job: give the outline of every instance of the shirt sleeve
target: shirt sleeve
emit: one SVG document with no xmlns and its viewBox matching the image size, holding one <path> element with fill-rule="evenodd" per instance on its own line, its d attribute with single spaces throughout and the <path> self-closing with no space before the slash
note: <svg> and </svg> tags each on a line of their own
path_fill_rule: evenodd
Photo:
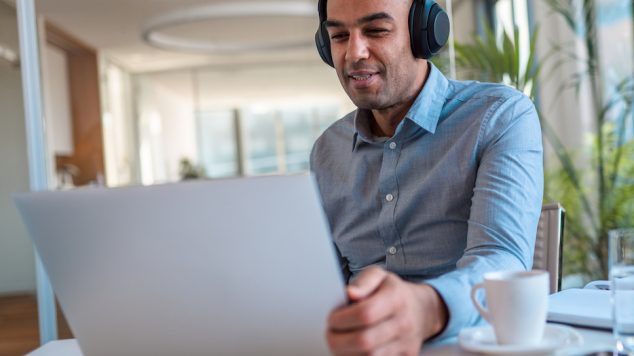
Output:
<svg viewBox="0 0 634 356">
<path fill-rule="evenodd" d="M 315 176 L 320 194 L 321 194 L 320 176 L 317 174 L 320 167 L 318 167 L 320 155 L 318 152 L 320 147 L 321 141 L 319 138 L 314 144 L 309 157 L 309 165 L 311 173 Z M 340 268 L 341 273 L 346 285 L 349 281 L 351 276 L 347 258 L 343 257 L 337 245 L 333 242 L 334 249 L 336 253 Z M 323 201 L 322 204 L 323 207 Z"/>
<path fill-rule="evenodd" d="M 488 110 L 479 133 L 480 150 L 478 171 L 471 204 L 466 245 L 463 256 L 457 262 L 456 270 L 424 282 L 434 287 L 446 303 L 449 313 L 448 323 L 442 333 L 435 337 L 434 341 L 457 335 L 462 328 L 476 325 L 482 321 L 470 298 L 470 292 L 473 285 L 482 281 L 483 274 L 490 271 L 505 270 L 527 270 L 531 269 L 538 221 L 541 209 L 543 192 L 543 153 L 540 124 L 533 103 L 525 96 L 518 93 L 513 96 L 498 100 Z"/>
</svg>

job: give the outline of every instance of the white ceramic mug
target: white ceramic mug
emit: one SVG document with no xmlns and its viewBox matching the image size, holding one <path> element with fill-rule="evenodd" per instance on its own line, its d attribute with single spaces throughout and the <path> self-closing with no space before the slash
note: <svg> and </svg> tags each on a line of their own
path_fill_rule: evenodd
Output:
<svg viewBox="0 0 634 356">
<path fill-rule="evenodd" d="M 542 339 L 546 322 L 549 287 L 549 274 L 545 271 L 508 271 L 506 272 L 492 272 L 484 274 L 484 282 L 473 286 L 471 292 L 471 298 L 476 308 L 482 316 L 493 326 L 498 344 L 505 345 L 531 345 L 538 344 Z M 485 298 L 488 309 L 484 308 L 479 302 L 476 296 L 477 292 L 482 287 L 485 291 Z"/>
</svg>

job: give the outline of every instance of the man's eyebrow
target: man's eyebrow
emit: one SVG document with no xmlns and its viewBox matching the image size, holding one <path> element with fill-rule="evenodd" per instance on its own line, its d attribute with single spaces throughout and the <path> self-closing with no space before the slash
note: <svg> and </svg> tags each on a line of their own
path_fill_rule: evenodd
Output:
<svg viewBox="0 0 634 356">
<path fill-rule="evenodd" d="M 380 20 L 387 20 L 392 21 L 395 19 L 387 13 L 383 12 L 374 13 L 363 17 L 355 21 L 359 25 L 365 24 L 373 21 Z M 336 20 L 325 20 L 324 23 L 325 27 L 345 27 L 344 23 L 340 21 Z"/>
<path fill-rule="evenodd" d="M 378 20 L 388 20 L 392 21 L 394 20 L 392 16 L 387 13 L 383 12 L 379 12 L 377 13 L 371 14 L 363 17 L 358 20 L 357 19 L 357 24 L 361 25 L 370 22 Z"/>
<path fill-rule="evenodd" d="M 344 27 L 344 23 L 340 21 L 334 20 L 325 20 L 324 23 L 325 27 Z"/>
</svg>

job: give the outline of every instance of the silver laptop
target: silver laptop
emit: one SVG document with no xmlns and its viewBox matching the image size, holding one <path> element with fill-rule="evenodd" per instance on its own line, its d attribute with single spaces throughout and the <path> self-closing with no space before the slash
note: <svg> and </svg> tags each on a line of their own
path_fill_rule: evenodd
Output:
<svg viewBox="0 0 634 356">
<path fill-rule="evenodd" d="M 345 302 L 344 285 L 314 180 L 309 175 L 296 175 L 193 182 L 144 187 L 107 188 L 86 188 L 73 191 L 32 193 L 16 196 L 15 201 L 48 273 L 57 297 L 82 350 L 85 355 L 317 355 L 329 353 L 324 336 L 328 312 Z"/>
</svg>

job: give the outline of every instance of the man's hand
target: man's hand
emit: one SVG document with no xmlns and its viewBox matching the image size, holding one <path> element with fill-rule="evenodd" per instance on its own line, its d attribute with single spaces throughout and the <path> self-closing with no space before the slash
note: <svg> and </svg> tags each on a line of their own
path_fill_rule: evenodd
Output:
<svg viewBox="0 0 634 356">
<path fill-rule="evenodd" d="M 350 283 L 347 289 L 348 297 L 353 303 L 332 312 L 328 320 L 327 341 L 332 352 L 336 355 L 419 355 L 423 341 L 441 331 L 447 323 L 447 309 L 441 298 L 431 286 L 406 282 L 396 275 L 378 267 L 369 267 Z"/>
</svg>

